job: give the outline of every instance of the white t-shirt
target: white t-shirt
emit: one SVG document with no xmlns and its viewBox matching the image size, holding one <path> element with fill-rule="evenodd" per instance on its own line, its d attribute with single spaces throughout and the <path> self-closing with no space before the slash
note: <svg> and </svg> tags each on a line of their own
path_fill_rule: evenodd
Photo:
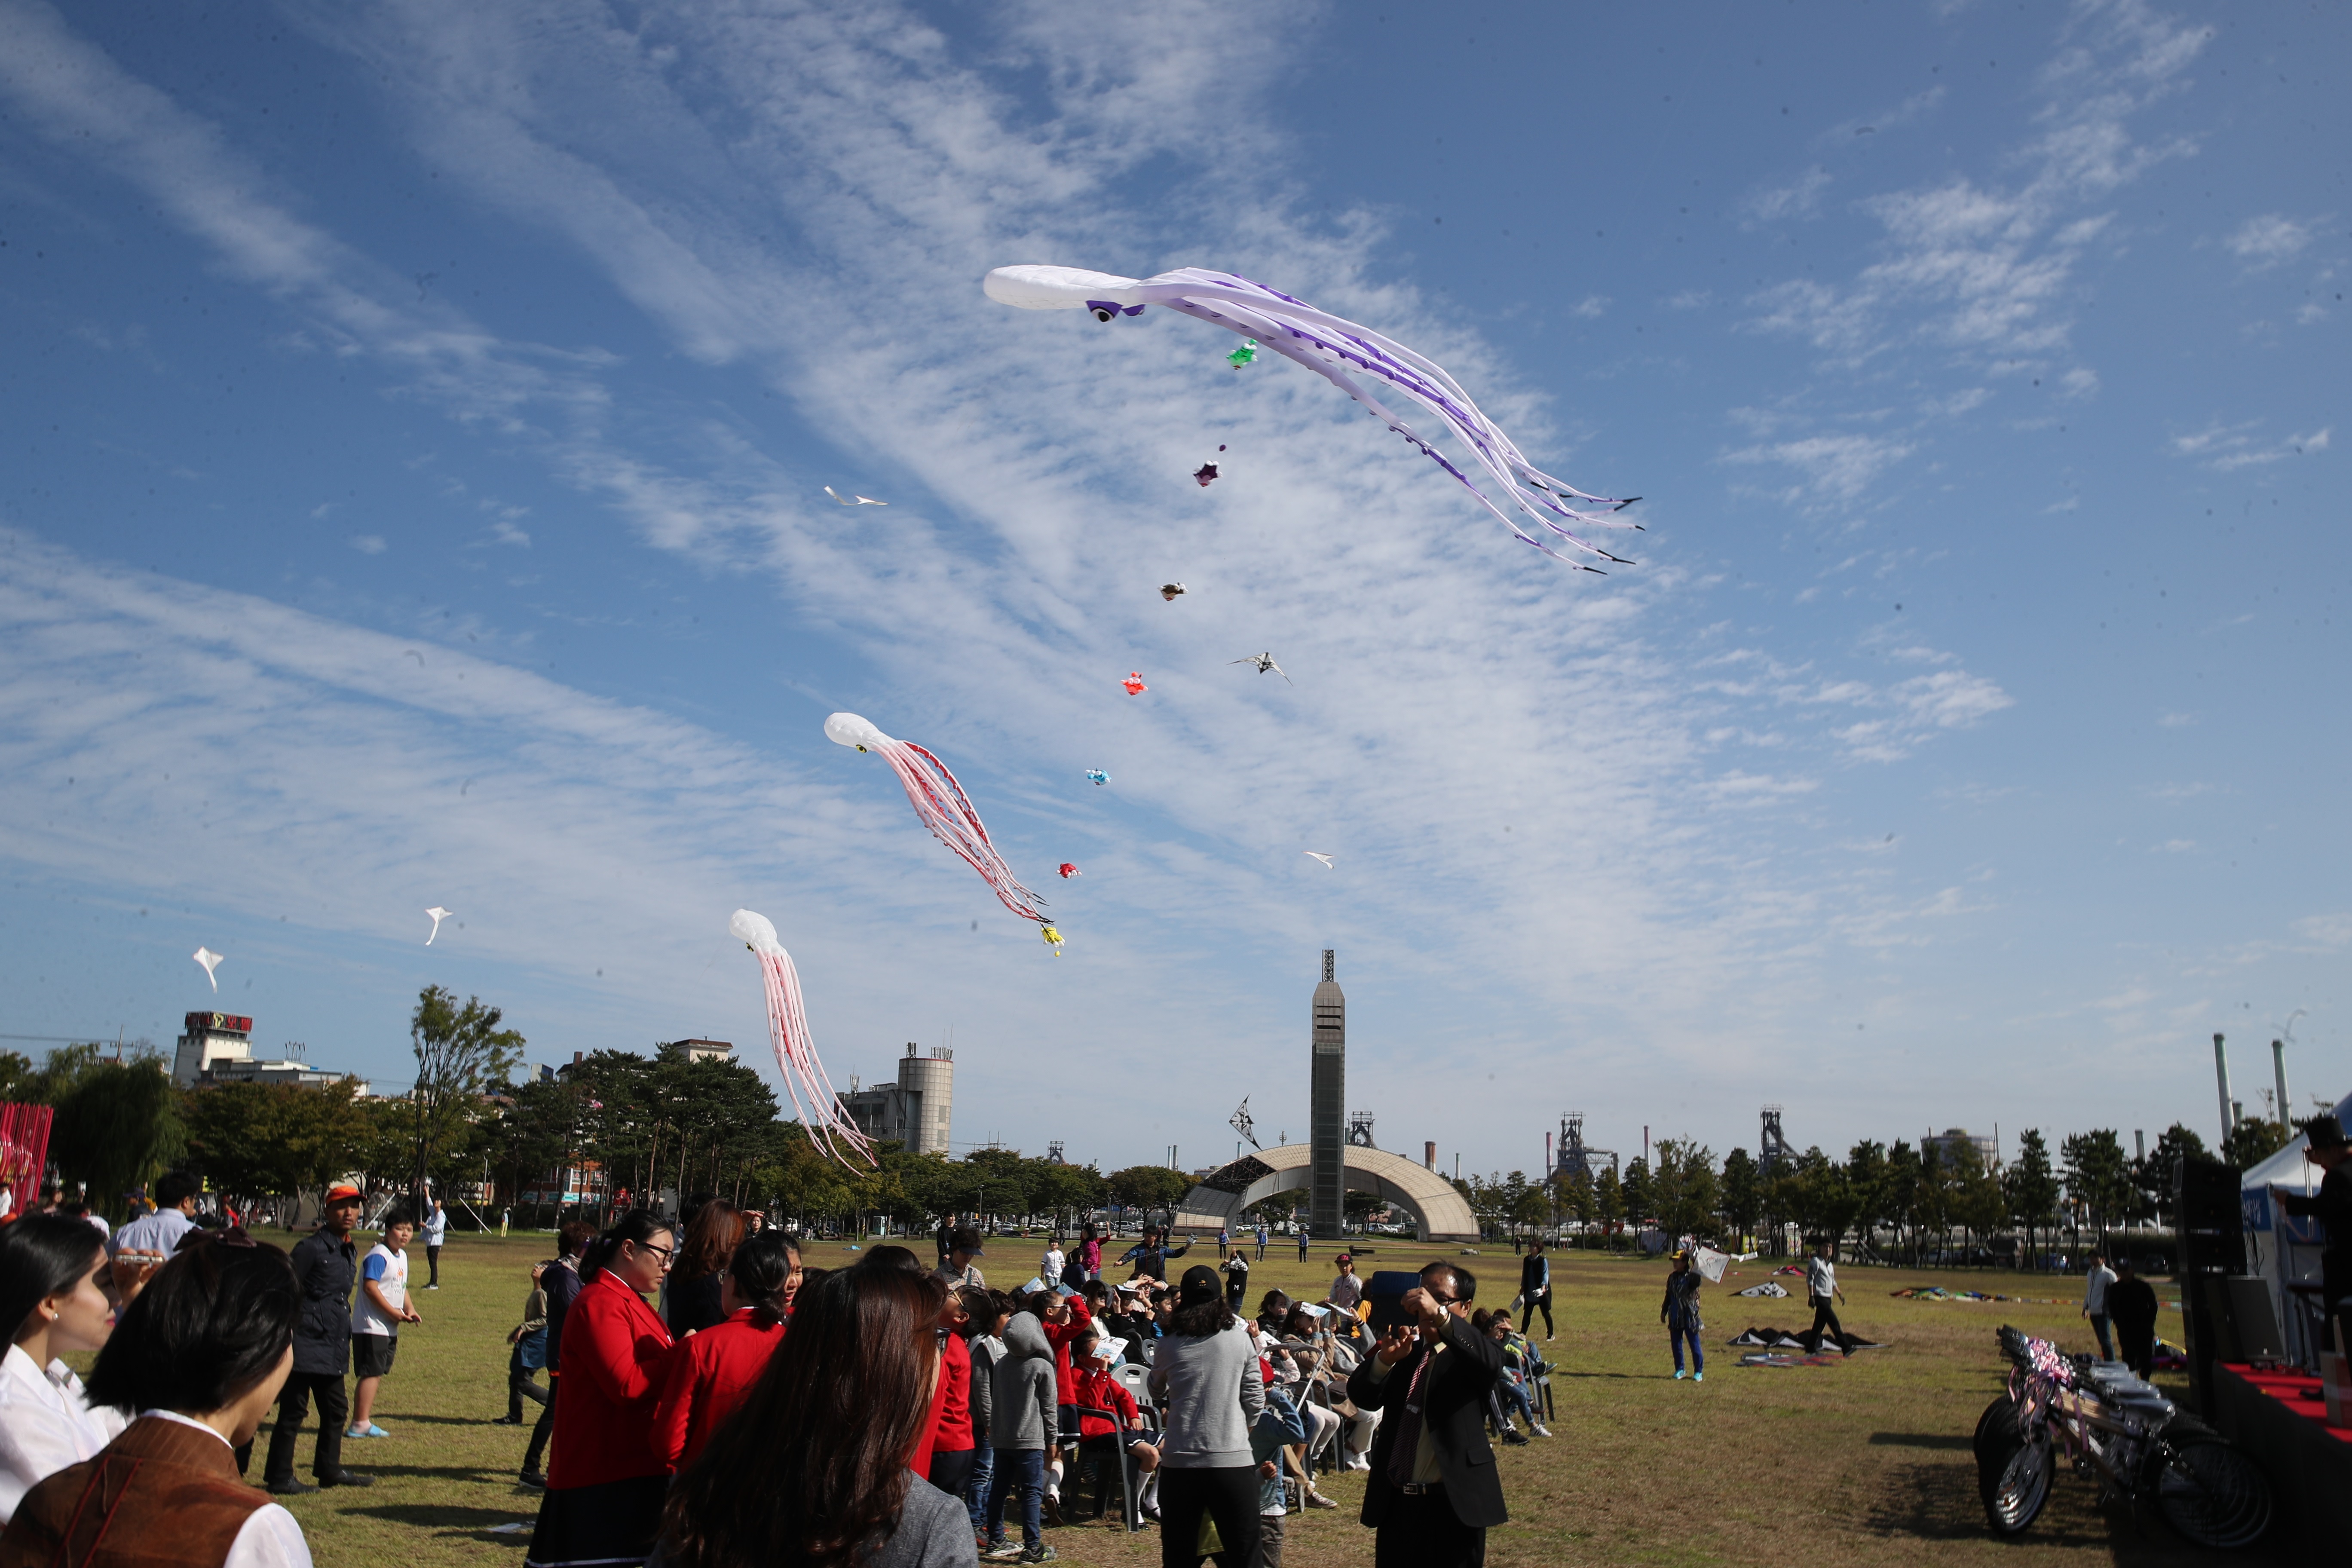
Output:
<svg viewBox="0 0 2352 1568">
<path fill-rule="evenodd" d="M 2118 1277 L 2103 1264 L 2089 1271 L 2086 1277 L 2084 1307 L 2088 1313 L 2101 1316 L 2106 1312 L 2106 1297 L 2109 1288 L 2116 1283 Z"/>
<path fill-rule="evenodd" d="M 1816 1257 L 1808 1260 L 1806 1273 L 1809 1298 L 1816 1300 L 1832 1298 L 1836 1289 L 1835 1270 L 1833 1265 L 1824 1258 Z"/>
<path fill-rule="evenodd" d="M 57 1471 L 95 1458 L 126 1426 L 121 1415 L 111 1407 L 89 1407 L 80 1380 L 60 1361 L 52 1361 L 45 1371 L 22 1349 L 11 1343 L 0 1362 L 0 1525 L 8 1521 L 30 1489 Z"/>
<path fill-rule="evenodd" d="M 361 1268 L 362 1286 L 355 1295 L 352 1309 L 353 1332 L 396 1336 L 399 1321 L 386 1316 L 372 1300 L 364 1284 L 372 1280 L 393 1308 L 404 1308 L 407 1263 L 404 1252 L 395 1252 L 380 1242 L 367 1253 Z"/>
<path fill-rule="evenodd" d="M 1049 1246 L 1041 1261 L 1040 1275 L 1049 1286 L 1059 1280 L 1066 1261 L 1065 1254 L 1057 1246 Z"/>
<path fill-rule="evenodd" d="M 426 1216 L 423 1226 L 424 1240 L 427 1246 L 436 1247 L 444 1245 L 448 1222 L 446 1208 L 437 1207 Z"/>
</svg>

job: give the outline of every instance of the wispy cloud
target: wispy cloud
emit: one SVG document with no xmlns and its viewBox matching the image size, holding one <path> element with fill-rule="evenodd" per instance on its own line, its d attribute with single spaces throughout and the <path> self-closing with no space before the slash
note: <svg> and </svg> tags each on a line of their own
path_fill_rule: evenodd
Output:
<svg viewBox="0 0 2352 1568">
<path fill-rule="evenodd" d="M 2313 230 L 2307 223 L 2273 213 L 2250 219 L 2223 241 L 2228 249 L 2253 270 L 2265 270 L 2299 255 L 2310 245 Z"/>
<path fill-rule="evenodd" d="M 1858 434 L 1812 436 L 1801 439 L 1757 445 L 1726 453 L 1724 461 L 1747 465 L 1771 464 L 1797 469 L 1807 480 L 1782 492 L 1783 500 L 1798 504 L 1826 498 L 1846 502 L 1857 497 L 1882 473 L 1915 450 L 1908 442 Z"/>
<path fill-rule="evenodd" d="M 2169 445 L 2176 456 L 2192 458 L 2215 470 L 2226 472 L 2326 451 L 2332 442 L 2330 426 L 2305 434 L 2291 435 L 2273 442 L 2258 438 L 2259 420 L 2232 425 L 2215 423 L 2198 432 L 2174 437 Z"/>
</svg>

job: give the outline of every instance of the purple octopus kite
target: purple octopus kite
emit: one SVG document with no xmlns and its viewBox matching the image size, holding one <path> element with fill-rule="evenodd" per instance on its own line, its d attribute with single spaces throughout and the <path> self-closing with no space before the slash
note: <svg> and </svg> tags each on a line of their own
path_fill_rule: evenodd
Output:
<svg viewBox="0 0 2352 1568">
<path fill-rule="evenodd" d="M 1581 570 L 1601 570 L 1566 556 L 1527 530 L 1453 462 L 1389 410 L 1356 377 L 1373 377 L 1430 411 L 1449 428 L 1521 513 L 1578 550 L 1614 563 L 1633 563 L 1583 539 L 1559 520 L 1590 527 L 1622 528 L 1641 526 L 1566 503 L 1579 500 L 1618 511 L 1641 498 L 1603 498 L 1581 491 L 1534 468 L 1441 366 L 1382 335 L 1236 275 L 1186 268 L 1140 280 L 1055 266 L 1024 265 L 994 268 L 983 281 L 987 296 L 1002 303 L 1030 310 L 1087 309 L 1104 323 L 1157 304 L 1218 325 L 1297 363 L 1331 381 L 1460 481 L 1523 542 Z"/>
</svg>

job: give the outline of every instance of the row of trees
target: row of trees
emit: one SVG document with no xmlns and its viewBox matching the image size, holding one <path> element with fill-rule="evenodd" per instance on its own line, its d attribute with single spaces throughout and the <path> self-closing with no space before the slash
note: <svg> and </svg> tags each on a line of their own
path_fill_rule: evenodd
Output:
<svg viewBox="0 0 2352 1568">
<path fill-rule="evenodd" d="M 1745 1236 L 1792 1223 L 1809 1237 L 1864 1241 L 1886 1235 L 1895 1252 L 1913 1258 L 1967 1241 L 2015 1232 L 2031 1258 L 2065 1228 L 2097 1232 L 2162 1219 L 2178 1157 L 2208 1158 L 2207 1147 L 2193 1131 L 2175 1123 L 2141 1159 L 2128 1154 L 2115 1130 L 2097 1130 L 2064 1137 L 2054 1158 L 2042 1131 L 2031 1128 L 2021 1133 L 2017 1159 L 1995 1170 L 1966 1139 L 1916 1148 L 1906 1141 L 1858 1142 L 1841 1162 L 1813 1146 L 1768 1174 L 1744 1149 L 1735 1148 L 1717 1163 L 1710 1149 L 1691 1140 L 1659 1142 L 1654 1162 L 1641 1158 L 1547 1184 L 1518 1172 L 1456 1183 L 1484 1223 L 1516 1233 L 1567 1217 L 1608 1234 L 1652 1226 L 1672 1234 Z M 2251 1163 L 2285 1143 L 2284 1129 L 2252 1122 L 2242 1126 L 2227 1152 L 2233 1163 Z"/>
</svg>

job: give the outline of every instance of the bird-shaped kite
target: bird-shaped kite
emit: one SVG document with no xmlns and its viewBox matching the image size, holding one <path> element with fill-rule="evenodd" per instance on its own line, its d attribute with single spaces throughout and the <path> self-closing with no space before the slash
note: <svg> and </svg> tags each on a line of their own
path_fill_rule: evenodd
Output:
<svg viewBox="0 0 2352 1568">
<path fill-rule="evenodd" d="M 432 919 L 433 926 L 425 946 L 432 945 L 434 938 L 437 936 L 438 926 L 444 919 L 448 917 L 454 912 L 437 905 L 424 911 Z"/>
<path fill-rule="evenodd" d="M 1097 769 L 1087 770 L 1086 776 L 1097 786 L 1106 785 L 1111 779 L 1107 771 Z"/>
<path fill-rule="evenodd" d="M 1064 880 L 1077 877 L 1083 874 L 1074 863 L 1063 862 L 1058 865 L 1058 874 Z"/>
<path fill-rule="evenodd" d="M 1160 591 L 1164 601 L 1171 602 L 1177 597 L 1184 595 L 1187 591 L 1185 584 L 1180 582 L 1162 584 Z"/>
<path fill-rule="evenodd" d="M 1023 265 L 995 268 L 983 281 L 986 294 L 1001 303 L 1031 310 L 1086 309 L 1102 322 L 1137 315 L 1154 303 L 1235 332 L 1326 377 L 1455 478 L 1522 542 L 1570 564 L 1598 570 L 1564 555 L 1520 525 L 1523 516 L 1585 554 L 1622 564 L 1625 560 L 1580 536 L 1570 526 L 1617 528 L 1640 526 L 1570 504 L 1580 501 L 1618 511 L 1639 499 L 1592 496 L 1535 468 L 1443 367 L 1372 330 L 1317 310 L 1294 298 L 1232 274 L 1186 268 L 1142 280 L 1057 266 Z M 1499 490 L 1510 511 L 1382 404 L 1367 381 L 1410 398 L 1442 422 Z"/>
<path fill-rule="evenodd" d="M 1282 675 L 1286 683 L 1294 684 L 1275 660 L 1270 652 L 1263 652 L 1258 655 L 1246 657 L 1229 663 L 1254 665 L 1261 675 L 1270 672 Z"/>
<path fill-rule="evenodd" d="M 224 956 L 201 945 L 191 957 L 205 970 L 214 991 L 217 993 L 217 979 L 215 972 L 218 964 L 224 961 Z"/>
<path fill-rule="evenodd" d="M 771 921 L 749 909 L 738 909 L 730 919 L 729 930 L 757 956 L 763 976 L 771 1037 L 778 1068 L 813 1144 L 846 1166 L 852 1154 L 869 1167 L 877 1165 L 869 1142 L 848 1118 L 818 1058 L 805 1016 L 796 971 Z"/>
<path fill-rule="evenodd" d="M 1244 345 L 1234 350 L 1226 356 L 1227 363 L 1234 368 L 1239 369 L 1255 362 L 1257 345 L 1255 339 L 1245 339 Z"/>
<path fill-rule="evenodd" d="M 1150 689 L 1139 671 L 1132 671 L 1121 683 L 1129 695 L 1137 695 Z"/>
<path fill-rule="evenodd" d="M 865 497 L 861 494 L 855 494 L 850 498 L 845 498 L 835 491 L 829 485 L 824 487 L 825 493 L 839 504 L 845 506 L 861 506 L 866 505 L 887 506 L 888 502 Z"/>
<path fill-rule="evenodd" d="M 857 751 L 877 752 L 892 766 L 919 819 L 949 847 L 979 872 L 1008 910 L 1044 927 L 1049 923 L 1040 899 L 1021 884 L 994 847 L 982 823 L 954 776 L 939 759 L 919 745 L 889 738 L 861 716 L 838 711 L 824 721 L 826 737 Z"/>
<path fill-rule="evenodd" d="M 1302 851 L 1306 857 L 1316 859 L 1325 866 L 1327 869 L 1333 868 L 1333 856 L 1329 853 L 1311 851 Z"/>
</svg>

